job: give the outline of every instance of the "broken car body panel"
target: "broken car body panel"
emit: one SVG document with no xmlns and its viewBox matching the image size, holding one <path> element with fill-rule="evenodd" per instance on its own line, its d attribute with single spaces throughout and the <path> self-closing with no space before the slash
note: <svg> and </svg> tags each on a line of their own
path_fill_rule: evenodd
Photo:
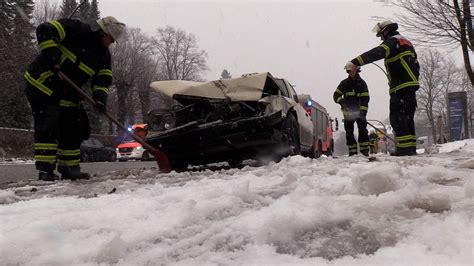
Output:
<svg viewBox="0 0 474 266">
<path fill-rule="evenodd" d="M 172 97 L 179 104 L 169 110 L 158 109 L 150 111 L 150 135 L 144 140 L 167 154 L 174 168 L 184 167 L 188 164 L 202 164 L 221 161 L 238 162 L 247 159 L 255 159 L 269 156 L 277 160 L 296 151 L 302 151 L 309 150 L 313 144 L 312 131 L 312 124 L 303 107 L 296 100 L 297 96 L 290 84 L 286 80 L 274 78 L 269 72 L 247 75 L 238 78 L 208 82 L 172 81 L 164 81 L 154 82 L 150 85 L 153 90 Z M 290 128 L 284 123 L 289 117 L 296 119 L 297 123 Z M 294 131 L 299 137 L 290 136 Z"/>
<path fill-rule="evenodd" d="M 240 78 L 228 79 L 205 82 L 198 82 L 178 80 L 166 81 L 159 81 L 151 83 L 151 88 L 172 98 L 176 95 L 182 95 L 214 99 L 227 99 L 234 102 L 237 101 L 257 101 L 262 98 L 263 89 L 267 80 L 271 75 L 266 72 L 261 74 L 247 75 Z"/>
</svg>

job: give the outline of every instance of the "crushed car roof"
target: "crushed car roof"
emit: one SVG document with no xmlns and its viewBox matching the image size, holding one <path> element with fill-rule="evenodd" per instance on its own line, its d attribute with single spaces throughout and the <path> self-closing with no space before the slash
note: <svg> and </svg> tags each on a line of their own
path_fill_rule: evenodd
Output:
<svg viewBox="0 0 474 266">
<path fill-rule="evenodd" d="M 266 83 L 268 79 L 274 80 L 272 76 L 269 72 L 267 72 L 252 74 L 241 76 L 243 77 L 217 80 L 206 82 L 199 82 L 179 80 L 161 81 L 151 82 L 150 87 L 154 90 L 173 98 L 176 95 L 182 95 L 207 98 L 216 99 L 228 99 L 232 101 L 257 101 L 262 98 L 262 94 Z"/>
</svg>

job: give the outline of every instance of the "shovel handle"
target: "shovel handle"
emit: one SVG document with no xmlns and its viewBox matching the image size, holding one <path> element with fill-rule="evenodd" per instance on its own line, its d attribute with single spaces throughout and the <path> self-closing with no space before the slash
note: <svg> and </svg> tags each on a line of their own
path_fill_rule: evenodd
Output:
<svg viewBox="0 0 474 266">
<path fill-rule="evenodd" d="M 104 115 L 118 127 L 129 134 L 135 141 L 139 143 L 154 156 L 157 161 L 160 160 L 159 165 L 161 169 L 165 171 L 169 171 L 170 166 L 168 161 L 165 154 L 144 141 L 141 137 L 132 132 L 128 131 L 128 128 L 119 122 L 116 118 L 112 116 L 107 112 L 100 112 Z M 59 71 L 58 74 L 61 79 L 65 81 L 71 86 L 84 98 L 96 108 L 97 103 L 93 99 L 93 98 L 86 93 L 80 88 L 70 79 L 66 76 L 63 72 Z M 161 161 L 164 157 L 167 160 Z"/>
<path fill-rule="evenodd" d="M 383 131 L 376 127 L 372 124 L 370 122 L 366 121 L 368 125 L 369 125 L 375 129 L 377 131 L 381 133 L 387 138 L 393 142 L 396 143 L 396 142 L 393 138 L 389 136 Z"/>
</svg>

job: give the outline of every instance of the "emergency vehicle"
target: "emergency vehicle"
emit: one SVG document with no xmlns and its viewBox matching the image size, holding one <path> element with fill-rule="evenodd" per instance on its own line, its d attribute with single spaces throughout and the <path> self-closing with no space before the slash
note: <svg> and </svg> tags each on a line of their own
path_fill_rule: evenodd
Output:
<svg viewBox="0 0 474 266">
<path fill-rule="evenodd" d="M 323 154 L 328 156 L 333 154 L 334 149 L 334 145 L 332 124 L 332 120 L 327 111 L 325 107 L 313 100 L 310 95 L 302 94 L 297 96 L 300 103 L 304 108 L 310 117 L 313 124 L 313 138 L 314 136 L 313 145 L 313 154 L 310 154 L 310 157 L 317 158 Z"/>
<path fill-rule="evenodd" d="M 116 150 L 117 156 L 117 160 L 121 161 L 134 160 L 139 160 L 146 161 L 152 159 L 153 155 L 149 154 L 149 152 L 144 149 L 141 144 L 132 139 L 133 140 L 127 140 L 117 146 Z M 148 128 L 147 124 L 135 124 L 128 128 L 129 131 L 133 131 L 137 135 L 142 138 L 146 136 L 148 132 Z"/>
</svg>

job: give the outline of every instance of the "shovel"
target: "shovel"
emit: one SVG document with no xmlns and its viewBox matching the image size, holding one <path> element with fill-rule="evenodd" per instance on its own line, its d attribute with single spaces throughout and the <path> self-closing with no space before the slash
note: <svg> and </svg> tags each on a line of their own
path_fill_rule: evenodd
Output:
<svg viewBox="0 0 474 266">
<path fill-rule="evenodd" d="M 165 153 L 155 148 L 146 142 L 140 137 L 134 133 L 128 131 L 127 127 L 121 124 L 117 119 L 113 117 L 107 112 L 102 112 L 106 117 L 118 127 L 129 134 L 134 140 L 142 145 L 148 152 L 154 156 L 157 163 L 161 172 L 170 172 L 171 170 L 170 164 L 168 159 Z M 96 102 L 63 73 L 60 71 L 58 73 L 60 78 L 67 82 L 70 85 L 83 97 L 90 103 L 94 106 L 96 106 Z"/>
<path fill-rule="evenodd" d="M 372 124 L 370 122 L 366 121 L 368 125 L 372 127 L 377 131 L 383 134 L 383 135 L 394 143 L 396 143 L 396 142 L 393 138 L 389 136 L 383 131 L 376 127 Z"/>
</svg>

